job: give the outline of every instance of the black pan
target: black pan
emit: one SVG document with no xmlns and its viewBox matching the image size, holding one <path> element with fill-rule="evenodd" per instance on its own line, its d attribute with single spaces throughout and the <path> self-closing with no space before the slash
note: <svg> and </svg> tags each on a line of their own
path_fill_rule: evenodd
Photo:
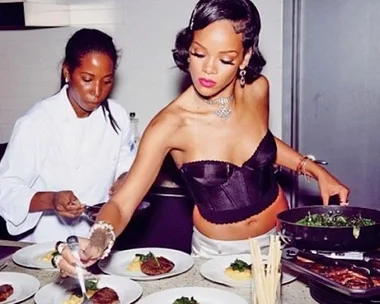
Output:
<svg viewBox="0 0 380 304">
<path fill-rule="evenodd" d="M 278 230 L 280 234 L 288 244 L 301 249 L 311 249 L 335 251 L 362 251 L 380 248 L 380 211 L 373 209 L 357 207 L 329 206 L 310 206 L 306 207 L 301 207 L 288 210 L 282 212 L 277 216 L 278 222 Z M 356 239 L 354 235 L 352 227 L 310 227 L 295 223 L 309 214 L 324 214 L 328 213 L 339 214 L 350 217 L 360 215 L 364 218 L 372 219 L 378 223 L 374 225 L 361 227 L 359 235 Z"/>
</svg>

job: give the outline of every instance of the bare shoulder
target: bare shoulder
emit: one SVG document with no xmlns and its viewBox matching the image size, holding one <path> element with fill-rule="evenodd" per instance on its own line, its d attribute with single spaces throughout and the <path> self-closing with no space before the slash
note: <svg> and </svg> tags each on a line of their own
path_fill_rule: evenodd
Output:
<svg viewBox="0 0 380 304">
<path fill-rule="evenodd" d="M 269 82 L 267 78 L 262 75 L 250 84 L 247 84 L 244 89 L 244 90 L 254 98 L 260 99 L 263 98 L 267 97 L 269 93 Z"/>
<path fill-rule="evenodd" d="M 175 100 L 163 109 L 151 120 L 146 129 L 144 133 L 149 134 L 153 134 L 158 139 L 164 140 L 166 142 L 170 141 L 178 132 L 184 124 L 183 119 L 183 115 L 181 115 L 181 109 L 177 106 Z"/>
</svg>

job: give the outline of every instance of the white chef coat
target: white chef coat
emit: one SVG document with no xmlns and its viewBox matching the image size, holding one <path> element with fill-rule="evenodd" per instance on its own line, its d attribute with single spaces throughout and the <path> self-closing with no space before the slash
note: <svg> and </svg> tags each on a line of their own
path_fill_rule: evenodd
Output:
<svg viewBox="0 0 380 304">
<path fill-rule="evenodd" d="M 53 191 L 72 190 L 81 203 L 92 205 L 107 200 L 110 187 L 115 180 L 121 173 L 128 171 L 133 161 L 135 152 L 131 150 L 130 123 L 125 109 L 109 99 L 109 107 L 121 130 L 118 135 L 110 124 L 107 110 L 105 116 L 102 107 L 98 108 L 86 118 L 78 118 L 75 113 L 67 97 L 66 85 L 60 92 L 53 96 L 39 102 L 28 111 L 26 115 L 17 120 L 5 153 L 0 163 L 0 215 L 6 220 L 8 232 L 12 235 L 20 235 L 21 241 L 38 242 L 64 240 L 70 235 L 87 236 L 90 224 L 83 216 L 73 220 L 61 217 L 54 211 L 29 213 L 30 202 L 35 193 L 42 191 Z"/>
</svg>

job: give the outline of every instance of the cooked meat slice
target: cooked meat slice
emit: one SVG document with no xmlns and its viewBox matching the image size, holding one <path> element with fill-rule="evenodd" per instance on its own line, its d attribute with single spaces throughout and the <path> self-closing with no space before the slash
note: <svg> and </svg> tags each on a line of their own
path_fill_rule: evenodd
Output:
<svg viewBox="0 0 380 304">
<path fill-rule="evenodd" d="M 380 277 L 371 277 L 371 279 L 373 283 L 374 287 L 379 287 L 380 285 Z"/>
<path fill-rule="evenodd" d="M 157 257 L 157 261 L 156 259 L 150 259 L 146 261 L 143 262 L 141 266 L 141 271 L 146 274 L 149 275 L 155 275 L 164 274 L 170 272 L 174 267 L 174 263 L 171 261 L 163 257 Z"/>
<path fill-rule="evenodd" d="M 330 280 L 352 289 L 366 289 L 371 288 L 375 286 L 380 286 L 380 277 L 368 277 L 358 272 L 352 271 L 347 268 L 336 266 L 328 266 L 317 263 L 313 263 L 297 260 L 295 263 L 303 267 L 321 275 Z"/>
<path fill-rule="evenodd" d="M 372 281 L 368 278 L 362 277 L 364 278 L 359 278 L 358 276 L 350 274 L 347 274 L 347 275 L 341 278 L 339 282 L 344 285 L 350 288 L 355 289 L 367 289 L 373 287 L 373 285 Z"/>
<path fill-rule="evenodd" d="M 6 300 L 13 294 L 14 290 L 12 286 L 13 285 L 5 284 L 0 286 L 0 302 L 2 302 Z"/>
<path fill-rule="evenodd" d="M 104 287 L 95 292 L 95 293 L 91 298 L 93 304 L 119 304 L 119 298 L 117 294 L 113 289 L 108 287 Z"/>
<path fill-rule="evenodd" d="M 321 271 L 321 275 L 322 275 L 328 278 L 338 277 L 346 275 L 349 271 L 347 268 L 340 267 L 334 266 L 336 267 L 331 266 L 330 267 L 326 267 L 322 273 Z"/>
</svg>

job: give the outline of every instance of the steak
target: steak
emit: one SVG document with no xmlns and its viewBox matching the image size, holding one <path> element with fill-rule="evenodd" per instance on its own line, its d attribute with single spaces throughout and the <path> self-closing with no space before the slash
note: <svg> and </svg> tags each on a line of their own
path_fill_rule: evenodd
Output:
<svg viewBox="0 0 380 304">
<path fill-rule="evenodd" d="M 174 267 L 175 266 L 173 262 L 163 257 L 158 257 L 155 259 L 149 259 L 145 261 L 141 264 L 141 270 L 144 274 L 151 275 L 158 275 L 167 273 L 171 271 Z"/>
<path fill-rule="evenodd" d="M 104 287 L 95 292 L 93 296 L 91 298 L 91 302 L 92 300 L 93 304 L 118 304 L 120 303 L 119 298 L 117 294 L 113 289 L 108 287 Z"/>
<path fill-rule="evenodd" d="M 14 290 L 12 286 L 13 285 L 5 284 L 0 286 L 0 302 L 2 302 L 6 300 L 13 294 Z"/>
</svg>

